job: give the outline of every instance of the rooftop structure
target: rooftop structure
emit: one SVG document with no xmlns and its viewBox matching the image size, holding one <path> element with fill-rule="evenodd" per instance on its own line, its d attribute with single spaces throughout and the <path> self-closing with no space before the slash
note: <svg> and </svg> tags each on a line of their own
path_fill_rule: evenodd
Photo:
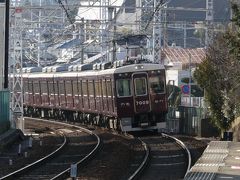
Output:
<svg viewBox="0 0 240 180">
<path fill-rule="evenodd" d="M 179 48 L 169 47 L 167 48 L 163 48 L 162 51 L 162 56 L 165 62 L 168 63 L 181 63 L 183 67 L 184 68 L 189 67 L 189 61 L 191 57 L 191 66 L 198 64 L 202 62 L 206 56 L 206 52 L 205 48 L 196 48 L 188 49 L 190 48 L 183 49 L 185 48 Z"/>
</svg>

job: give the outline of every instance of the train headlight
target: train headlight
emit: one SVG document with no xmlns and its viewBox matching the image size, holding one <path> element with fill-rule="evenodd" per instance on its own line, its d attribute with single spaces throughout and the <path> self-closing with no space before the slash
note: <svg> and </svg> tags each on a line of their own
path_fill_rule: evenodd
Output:
<svg viewBox="0 0 240 180">
<path fill-rule="evenodd" d="M 144 69 L 144 66 L 142 65 L 139 65 L 135 66 L 135 69 Z"/>
</svg>

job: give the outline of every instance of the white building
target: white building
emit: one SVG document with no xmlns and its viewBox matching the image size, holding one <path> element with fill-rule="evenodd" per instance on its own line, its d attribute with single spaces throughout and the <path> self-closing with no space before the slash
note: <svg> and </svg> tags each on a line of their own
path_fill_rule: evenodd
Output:
<svg viewBox="0 0 240 180">
<path fill-rule="evenodd" d="M 169 48 L 163 48 L 162 51 L 162 56 L 165 66 L 169 66 L 167 71 L 166 78 L 167 78 L 166 82 L 169 83 L 169 82 L 173 85 L 179 86 L 184 83 L 181 83 L 181 79 L 185 77 L 189 77 L 189 67 L 190 67 L 192 72 L 196 65 L 202 62 L 206 55 L 205 49 L 204 48 L 200 48 L 188 49 L 172 47 L 167 47 Z"/>
</svg>

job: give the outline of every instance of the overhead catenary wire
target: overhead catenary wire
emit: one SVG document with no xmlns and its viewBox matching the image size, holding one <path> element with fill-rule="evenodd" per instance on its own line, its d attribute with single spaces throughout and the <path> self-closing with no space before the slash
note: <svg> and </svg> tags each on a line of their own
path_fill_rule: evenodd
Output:
<svg viewBox="0 0 240 180">
<path fill-rule="evenodd" d="M 156 13 L 157 12 L 158 12 L 164 3 L 163 1 L 165 0 L 160 0 L 160 1 L 157 5 L 153 12 L 152 11 L 152 16 L 151 14 L 150 18 L 145 27 L 144 30 L 148 30 L 147 29 L 149 25 L 152 21 Z"/>
<path fill-rule="evenodd" d="M 71 18 L 68 12 L 68 10 L 67 10 L 62 2 L 62 0 L 55 0 L 62 8 L 65 12 L 66 15 L 68 19 L 71 24 L 75 24 L 74 23 Z M 65 1 L 66 3 L 68 2 L 66 1 Z"/>
</svg>

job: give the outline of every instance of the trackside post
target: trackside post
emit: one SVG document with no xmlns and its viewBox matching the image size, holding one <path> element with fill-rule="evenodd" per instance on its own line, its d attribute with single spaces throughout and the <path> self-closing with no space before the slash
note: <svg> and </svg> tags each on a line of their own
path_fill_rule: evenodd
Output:
<svg viewBox="0 0 240 180">
<path fill-rule="evenodd" d="M 70 177 L 74 180 L 76 179 L 77 175 L 77 164 L 71 164 L 70 171 Z"/>
</svg>

